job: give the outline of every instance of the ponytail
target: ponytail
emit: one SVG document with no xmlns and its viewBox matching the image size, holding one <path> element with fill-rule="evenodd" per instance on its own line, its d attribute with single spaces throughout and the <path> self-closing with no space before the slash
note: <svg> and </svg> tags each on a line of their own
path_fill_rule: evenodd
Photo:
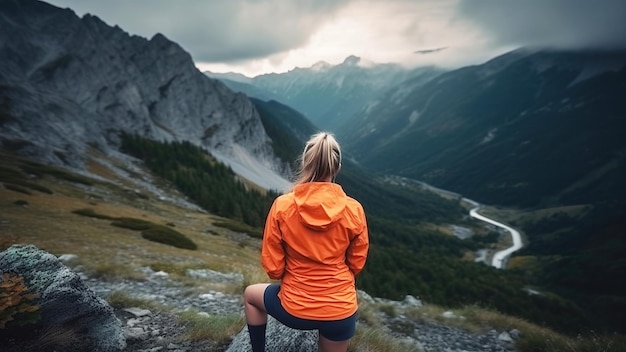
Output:
<svg viewBox="0 0 626 352">
<path fill-rule="evenodd" d="M 306 144 L 300 159 L 300 167 L 294 185 L 310 182 L 319 182 L 333 180 L 336 175 L 339 171 L 341 167 L 341 152 L 339 144 L 331 133 L 325 132 L 320 132 L 313 135 Z"/>
</svg>

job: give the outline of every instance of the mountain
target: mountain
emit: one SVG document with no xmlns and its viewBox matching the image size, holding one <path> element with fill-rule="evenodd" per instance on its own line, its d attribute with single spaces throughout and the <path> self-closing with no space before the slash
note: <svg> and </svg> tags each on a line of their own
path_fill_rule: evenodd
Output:
<svg viewBox="0 0 626 352">
<path fill-rule="evenodd" d="M 233 92 L 220 82 L 207 77 L 196 69 L 190 55 L 160 33 L 149 39 L 130 35 L 118 27 L 111 27 L 96 17 L 88 14 L 79 19 L 72 10 L 58 8 L 39 1 L 3 0 L 0 4 L 0 63 L 0 146 L 42 161 L 84 170 L 96 152 L 115 157 L 120 144 L 120 131 L 162 141 L 187 141 L 208 150 L 219 160 L 229 165 L 239 174 L 264 188 L 282 190 L 289 186 L 284 177 L 290 174 L 288 163 L 276 157 L 255 107 L 245 95 Z"/>
<path fill-rule="evenodd" d="M 349 56 L 340 65 L 331 65 L 324 62 L 320 62 L 308 68 L 297 68 L 285 73 L 276 73 L 260 75 L 248 80 L 229 74 L 215 74 L 207 73 L 207 75 L 220 79 L 232 89 L 263 100 L 277 100 L 301 112 L 317 126 L 326 130 L 333 130 L 345 120 L 362 109 L 370 101 L 391 87 L 409 78 L 414 78 L 425 82 L 445 71 L 434 67 L 425 67 L 414 69 L 407 69 L 395 64 L 377 64 L 366 62 L 357 56 Z"/>
<path fill-rule="evenodd" d="M 577 204 L 607 200 L 626 199 L 626 189 L 622 181 L 626 176 L 626 140 L 622 137 L 626 126 L 626 103 L 622 98 L 626 83 L 626 52 L 590 51 L 585 52 L 518 50 L 496 58 L 482 65 L 467 67 L 446 73 L 421 86 L 412 89 L 409 81 L 390 92 L 374 106 L 349 122 L 338 133 L 348 148 L 365 167 L 418 179 L 462 194 L 485 203 L 518 206 Z"/>
</svg>

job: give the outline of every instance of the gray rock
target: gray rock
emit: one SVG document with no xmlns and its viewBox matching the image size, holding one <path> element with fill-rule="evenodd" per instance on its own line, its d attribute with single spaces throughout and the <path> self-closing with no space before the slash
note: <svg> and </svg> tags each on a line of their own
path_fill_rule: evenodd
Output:
<svg viewBox="0 0 626 352">
<path fill-rule="evenodd" d="M 411 295 L 406 295 L 404 301 L 403 299 L 403 304 L 408 307 L 422 307 L 423 304 L 422 304 L 421 300 L 420 300 L 415 297 Z"/>
<path fill-rule="evenodd" d="M 266 343 L 265 347 L 266 351 L 297 352 L 318 352 L 318 330 L 307 331 L 295 330 L 287 327 L 269 316 L 266 333 Z M 240 333 L 236 335 L 226 352 L 246 352 L 251 351 L 250 339 L 247 327 L 245 327 Z"/>
<path fill-rule="evenodd" d="M 500 333 L 498 337 L 498 340 L 506 342 L 512 342 L 513 340 L 509 334 L 509 333 L 505 331 L 501 333 Z"/>
<path fill-rule="evenodd" d="M 58 257 L 61 262 L 66 265 L 71 265 L 76 262 L 77 262 L 78 258 L 78 256 L 74 254 L 64 254 Z"/>
<path fill-rule="evenodd" d="M 126 342 L 123 335 L 121 322 L 115 315 L 112 308 L 101 298 L 85 285 L 78 275 L 70 270 L 55 256 L 30 245 L 15 245 L 0 253 L 0 272 L 12 272 L 24 278 L 25 285 L 40 296 L 37 303 L 40 307 L 41 318 L 39 322 L 44 327 L 60 327 L 76 332 L 80 347 L 74 346 L 76 350 L 86 350 L 107 352 L 112 351 L 120 351 L 125 348 Z"/>
<path fill-rule="evenodd" d="M 189 277 L 193 279 L 199 279 L 208 280 L 212 282 L 221 283 L 242 283 L 244 279 L 243 275 L 240 273 L 223 273 L 207 269 L 200 269 L 196 270 L 192 269 L 187 269 L 186 274 Z"/>
</svg>

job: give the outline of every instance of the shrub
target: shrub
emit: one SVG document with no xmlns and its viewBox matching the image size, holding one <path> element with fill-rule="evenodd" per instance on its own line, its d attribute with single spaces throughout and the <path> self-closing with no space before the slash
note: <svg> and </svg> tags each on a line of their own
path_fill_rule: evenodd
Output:
<svg viewBox="0 0 626 352">
<path fill-rule="evenodd" d="M 193 241 L 177 231 L 169 227 L 152 223 L 152 222 L 140 219 L 132 218 L 116 218 L 110 225 L 140 231 L 142 231 L 142 237 L 151 241 L 169 245 L 183 249 L 189 249 L 193 250 L 197 249 L 197 245 Z"/>
<path fill-rule="evenodd" d="M 13 202 L 14 205 L 15 203 L 15 205 L 24 207 L 29 206 L 29 203 L 27 201 L 23 200 L 17 200 Z"/>
<path fill-rule="evenodd" d="M 235 232 L 245 233 L 252 237 L 258 238 L 262 238 L 264 232 L 259 228 L 255 228 L 245 224 L 232 221 L 224 221 L 220 222 L 216 222 L 212 225 L 228 229 Z"/>
<path fill-rule="evenodd" d="M 32 192 L 24 188 L 10 184 L 6 184 L 3 186 L 7 189 L 17 192 L 29 195 L 32 195 Z"/>
<path fill-rule="evenodd" d="M 178 248 L 194 250 L 197 249 L 197 245 L 191 240 L 182 234 L 168 227 L 155 225 L 143 231 L 142 232 L 142 237 L 149 240 L 156 242 L 173 246 Z"/>
<path fill-rule="evenodd" d="M 88 217 L 92 217 L 94 218 L 110 220 L 111 220 L 116 218 L 96 213 L 93 209 L 89 208 L 83 208 L 76 210 L 72 211 L 72 213 Z"/>
<path fill-rule="evenodd" d="M 51 194 L 53 194 L 53 191 L 46 187 L 32 182 L 21 180 L 23 181 L 12 181 L 13 184 L 28 188 L 32 190 L 38 191 L 42 193 Z"/>
<path fill-rule="evenodd" d="M 111 224 L 111 225 L 119 227 L 133 230 L 140 231 L 146 230 L 154 226 L 158 226 L 153 223 L 145 220 L 133 218 L 127 218 L 124 217 L 120 218 L 116 218 Z"/>
<path fill-rule="evenodd" d="M 118 308 L 127 308 L 136 307 L 144 309 L 162 309 L 163 307 L 159 304 L 153 301 L 145 299 L 133 297 L 133 296 L 123 291 L 112 291 L 106 298 L 107 302 L 113 307 Z"/>
<path fill-rule="evenodd" d="M 45 165 L 34 162 L 29 161 L 25 161 L 22 168 L 25 172 L 36 175 L 41 176 L 45 174 L 64 180 L 75 183 L 79 183 L 88 186 L 94 186 L 94 181 L 84 176 L 69 172 L 55 166 Z"/>
<path fill-rule="evenodd" d="M 35 303 L 38 297 L 38 295 L 28 291 L 23 281 L 23 277 L 10 273 L 4 273 L 2 276 L 2 282 L 0 282 L 0 329 L 6 328 L 8 324 L 19 326 L 35 323 L 39 320 L 39 308 Z"/>
</svg>

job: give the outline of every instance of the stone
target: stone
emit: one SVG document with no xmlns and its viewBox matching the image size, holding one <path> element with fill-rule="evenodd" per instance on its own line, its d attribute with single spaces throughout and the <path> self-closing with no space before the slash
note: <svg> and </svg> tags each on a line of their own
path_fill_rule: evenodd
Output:
<svg viewBox="0 0 626 352">
<path fill-rule="evenodd" d="M 451 319 L 452 318 L 456 318 L 457 316 L 451 311 L 447 311 L 443 313 L 442 312 L 442 316 L 445 318 Z"/>
<path fill-rule="evenodd" d="M 152 315 L 150 310 L 133 307 L 130 308 L 125 308 L 124 311 L 125 311 L 132 314 L 137 317 L 140 317 Z"/>
<path fill-rule="evenodd" d="M 520 338 L 521 334 L 521 332 L 517 329 L 511 329 L 513 330 L 509 331 L 509 335 L 510 335 L 512 339 L 517 340 Z"/>
<path fill-rule="evenodd" d="M 513 340 L 509 334 L 508 332 L 504 331 L 498 335 L 498 340 L 506 342 L 512 342 Z"/>
<path fill-rule="evenodd" d="M 61 327 L 77 334 L 78 344 L 74 347 L 78 349 L 105 352 L 121 351 L 127 346 L 123 333 L 122 324 L 106 301 L 96 295 L 82 280 L 79 276 L 68 268 L 55 256 L 32 245 L 14 245 L 0 253 L 0 272 L 11 272 L 23 277 L 26 287 L 39 295 L 37 302 L 40 308 L 40 318 L 38 325 L 45 327 Z"/>
<path fill-rule="evenodd" d="M 66 265 L 70 265 L 74 263 L 78 260 L 78 256 L 74 254 L 64 254 L 58 257 L 61 262 Z"/>
<path fill-rule="evenodd" d="M 244 279 L 243 275 L 240 273 L 223 273 L 207 269 L 200 269 L 196 270 L 192 269 L 188 269 L 186 272 L 187 276 L 193 279 L 199 279 L 208 280 L 215 283 L 233 283 L 235 284 L 242 283 Z"/>
<path fill-rule="evenodd" d="M 269 315 L 266 333 L 266 340 L 265 351 L 296 352 L 318 352 L 318 330 L 312 330 L 308 331 L 291 329 L 282 324 Z M 235 337 L 232 342 L 226 350 L 226 352 L 247 352 L 251 351 L 250 339 L 247 327 L 244 327 Z"/>
<path fill-rule="evenodd" d="M 405 306 L 412 307 L 422 307 L 422 304 L 421 300 L 420 300 L 415 297 L 411 295 L 406 295 L 404 301 L 403 299 L 403 303 Z"/>
</svg>

